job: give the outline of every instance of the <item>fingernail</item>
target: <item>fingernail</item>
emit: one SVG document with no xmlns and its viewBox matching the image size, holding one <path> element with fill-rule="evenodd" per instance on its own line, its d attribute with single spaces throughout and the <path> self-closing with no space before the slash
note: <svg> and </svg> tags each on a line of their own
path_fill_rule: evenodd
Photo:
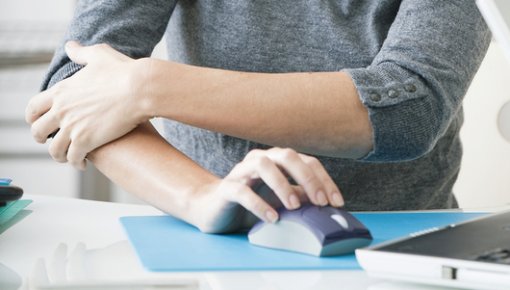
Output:
<svg viewBox="0 0 510 290">
<path fill-rule="evenodd" d="M 344 202 L 341 196 L 338 192 L 334 192 L 332 195 L 332 199 L 334 204 L 337 206 L 343 206 L 344 204 Z"/>
<path fill-rule="evenodd" d="M 293 208 L 291 209 L 296 209 L 300 207 L 300 203 L 298 197 L 297 199 L 296 195 L 293 194 L 289 196 L 289 200 L 290 206 Z"/>
<path fill-rule="evenodd" d="M 320 205 L 326 205 L 328 202 L 325 195 L 322 191 L 319 191 L 316 196 L 317 200 Z"/>
<path fill-rule="evenodd" d="M 275 223 L 276 222 L 278 218 L 277 214 L 273 211 L 272 210 L 268 210 L 265 215 L 266 215 L 267 220 L 272 223 Z"/>
</svg>

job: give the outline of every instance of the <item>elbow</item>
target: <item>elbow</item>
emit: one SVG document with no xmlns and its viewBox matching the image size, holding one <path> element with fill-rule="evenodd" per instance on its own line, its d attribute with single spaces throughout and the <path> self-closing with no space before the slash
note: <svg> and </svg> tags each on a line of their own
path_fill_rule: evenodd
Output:
<svg viewBox="0 0 510 290">
<path fill-rule="evenodd" d="M 426 134 L 429 136 L 417 136 L 414 134 L 403 134 L 395 131 L 395 138 L 387 137 L 386 140 L 378 140 L 372 151 L 361 160 L 372 162 L 403 162 L 417 159 L 431 152 L 437 142 L 435 138 L 430 134 Z"/>
<path fill-rule="evenodd" d="M 392 106 L 369 111 L 373 129 L 373 147 L 372 151 L 360 160 L 370 162 L 401 162 L 417 159 L 427 154 L 433 150 L 441 136 L 444 134 L 448 118 L 444 118 L 444 113 L 437 104 L 434 104 L 433 98 L 425 97 L 418 100 L 409 101 L 402 103 L 397 106 Z"/>
<path fill-rule="evenodd" d="M 458 74 L 448 69 L 441 73 L 415 74 L 391 63 L 385 63 L 368 69 L 350 70 L 351 75 L 356 82 L 357 89 L 362 102 L 368 111 L 371 125 L 373 129 L 372 141 L 373 147 L 372 151 L 358 160 L 369 162 L 403 162 L 417 159 L 426 155 L 433 150 L 438 142 L 445 133 L 458 111 L 467 81 Z M 391 81 L 380 77 L 381 75 L 388 76 Z"/>
</svg>

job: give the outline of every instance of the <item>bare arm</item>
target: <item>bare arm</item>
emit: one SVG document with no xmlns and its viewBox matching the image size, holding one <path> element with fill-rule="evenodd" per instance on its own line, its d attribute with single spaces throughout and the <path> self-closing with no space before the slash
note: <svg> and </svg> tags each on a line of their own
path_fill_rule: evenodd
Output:
<svg viewBox="0 0 510 290">
<path fill-rule="evenodd" d="M 31 124 L 34 137 L 40 142 L 46 142 L 47 135 L 59 128 L 49 148 L 50 153 L 57 161 L 64 162 L 68 161 L 79 168 L 85 166 L 84 158 L 88 154 L 91 161 L 113 181 L 157 207 L 190 223 L 207 232 L 223 232 L 237 229 L 254 221 L 250 213 L 265 221 L 275 221 L 278 215 L 273 207 L 283 205 L 291 209 L 299 207 L 301 201 L 310 201 L 315 204 L 341 206 L 343 202 L 339 189 L 317 159 L 296 152 L 290 149 L 275 148 L 267 150 L 254 150 L 223 179 L 213 176 L 166 142 L 144 119 L 147 102 L 137 84 L 144 83 L 144 61 L 134 61 L 104 45 L 84 47 L 75 44 L 68 47 L 69 55 L 77 62 L 88 65 L 73 76 L 34 97 L 27 106 L 26 119 Z M 273 190 L 278 202 L 267 201 L 253 191 L 251 187 L 262 180 Z M 299 186 L 293 188 L 285 176 L 289 174 Z M 111 70 L 118 72 L 118 79 L 111 79 Z"/>
<path fill-rule="evenodd" d="M 278 147 L 290 147 L 302 152 L 344 158 L 361 158 L 372 150 L 372 129 L 367 110 L 361 102 L 351 78 L 343 72 L 288 73 L 273 74 L 267 73 L 250 73 L 192 66 L 147 58 L 134 60 L 105 45 L 83 47 L 75 43 L 68 43 L 66 50 L 69 58 L 85 67 L 74 75 L 34 97 L 27 107 L 27 121 L 32 124 L 33 135 L 37 141 L 44 142 L 49 134 L 60 128 L 50 149 L 51 155 L 58 161 L 69 162 L 78 167 L 83 167 L 86 154 L 96 148 L 120 137 L 154 116 L 161 116 L 195 126 Z"/>
<path fill-rule="evenodd" d="M 195 126 L 254 141 L 275 146 L 290 147 L 307 153 L 337 157 L 352 158 L 362 158 L 372 149 L 372 132 L 367 110 L 361 102 L 351 78 L 347 74 L 339 72 L 291 73 L 272 74 L 268 73 L 250 73 L 198 67 L 157 60 L 148 60 L 146 66 L 150 67 L 146 81 L 147 91 L 145 95 L 149 100 L 148 114 L 172 119 Z"/>
<path fill-rule="evenodd" d="M 218 178 L 199 166 L 165 141 L 149 123 L 144 123 L 122 137 L 91 152 L 88 158 L 102 172 L 114 182 L 158 208 L 196 226 L 204 232 L 228 232 L 252 225 L 258 218 L 272 223 L 279 217 L 274 207 L 283 205 L 291 209 L 299 207 L 302 201 L 307 201 L 320 205 L 330 204 L 336 206 L 344 205 L 340 192 L 325 170 L 315 158 L 300 154 L 292 150 L 276 148 L 268 150 L 254 150 L 223 179 Z M 260 197 L 250 187 L 263 180 L 275 193 L 270 196 Z M 283 172 L 293 177 L 299 186 L 291 186 Z"/>
<path fill-rule="evenodd" d="M 141 125 L 126 135 L 89 153 L 88 158 L 99 170 L 115 183 L 165 212 L 170 213 L 192 224 L 197 224 L 197 221 L 193 219 L 193 215 L 188 213 L 193 209 L 190 203 L 197 198 L 198 188 L 207 183 L 216 182 L 218 178 L 206 171 L 166 142 L 149 123 Z"/>
</svg>

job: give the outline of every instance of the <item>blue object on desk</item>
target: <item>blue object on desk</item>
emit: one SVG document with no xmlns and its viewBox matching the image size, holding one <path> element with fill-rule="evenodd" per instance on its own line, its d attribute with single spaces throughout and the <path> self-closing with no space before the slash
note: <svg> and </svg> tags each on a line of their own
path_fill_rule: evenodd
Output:
<svg viewBox="0 0 510 290">
<path fill-rule="evenodd" d="M 1 207 L 0 208 L 0 234 L 1 234 L 8 229 L 25 217 L 29 211 L 24 211 L 25 207 L 31 203 L 31 200 L 18 200 L 16 201 L 12 201 Z"/>
<path fill-rule="evenodd" d="M 134 248 L 143 265 L 150 271 L 214 271 L 235 270 L 239 271 L 248 270 L 321 270 L 360 269 L 354 254 L 341 256 L 321 258 L 295 253 L 263 248 L 249 244 L 246 234 L 214 235 L 202 233 L 194 227 L 170 216 L 144 216 L 140 217 L 122 217 L 121 221 Z M 369 228 L 374 238 L 373 244 L 408 235 L 408 234 L 433 227 L 443 226 L 468 220 L 484 214 L 478 213 L 359 213 L 354 215 Z"/>
<path fill-rule="evenodd" d="M 10 185 L 10 184 L 12 181 L 12 179 L 6 178 L 0 178 L 0 185 L 4 185 L 6 186 Z"/>
</svg>

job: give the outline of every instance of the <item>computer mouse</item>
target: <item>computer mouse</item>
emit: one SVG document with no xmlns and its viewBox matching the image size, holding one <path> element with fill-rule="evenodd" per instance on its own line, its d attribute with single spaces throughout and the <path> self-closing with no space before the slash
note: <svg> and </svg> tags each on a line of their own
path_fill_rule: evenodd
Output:
<svg viewBox="0 0 510 290">
<path fill-rule="evenodd" d="M 284 250 L 302 253 L 317 256 L 332 256 L 353 253 L 355 249 L 369 245 L 372 241 L 372 237 L 368 229 L 356 218 L 344 209 L 327 206 L 321 207 L 309 204 L 306 204 L 296 210 L 288 210 L 284 208 L 278 210 L 279 214 L 279 220 L 275 223 L 270 223 L 260 222 L 254 225 L 248 234 L 249 242 L 255 245 L 264 247 Z"/>
</svg>

